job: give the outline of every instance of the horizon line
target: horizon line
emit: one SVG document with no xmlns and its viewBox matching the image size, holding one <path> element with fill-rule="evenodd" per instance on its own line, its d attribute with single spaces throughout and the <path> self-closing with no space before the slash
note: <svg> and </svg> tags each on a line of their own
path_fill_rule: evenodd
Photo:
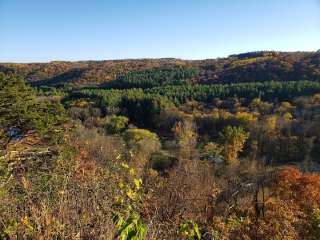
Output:
<svg viewBox="0 0 320 240">
<path fill-rule="evenodd" d="M 206 58 L 192 58 L 170 57 L 144 57 L 122 58 L 116 58 L 94 59 L 87 59 L 71 60 L 73 59 L 67 60 L 68 59 L 63 60 L 59 60 L 55 59 L 55 60 L 33 61 L 0 61 L 0 64 L 42 64 L 58 62 L 67 62 L 71 63 L 84 62 L 93 62 L 114 61 L 127 61 L 148 60 L 172 60 L 193 61 L 198 61 L 213 60 L 229 58 L 233 56 L 250 53 L 268 52 L 281 53 L 316 53 L 320 51 L 320 49 L 316 50 L 301 50 L 293 51 L 271 50 L 257 50 L 232 54 L 225 56 Z"/>
</svg>

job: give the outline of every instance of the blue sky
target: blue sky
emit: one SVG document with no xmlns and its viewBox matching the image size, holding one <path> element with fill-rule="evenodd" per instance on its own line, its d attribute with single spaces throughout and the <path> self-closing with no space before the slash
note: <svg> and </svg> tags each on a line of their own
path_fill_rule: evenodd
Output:
<svg viewBox="0 0 320 240">
<path fill-rule="evenodd" d="M 231 54 L 258 50 L 309 51 L 320 49 L 320 0 L 0 0 L 0 62 L 39 62 L 57 60 L 88 60 L 142 58 L 173 57 L 187 59 L 198 59 L 224 57 Z"/>
</svg>

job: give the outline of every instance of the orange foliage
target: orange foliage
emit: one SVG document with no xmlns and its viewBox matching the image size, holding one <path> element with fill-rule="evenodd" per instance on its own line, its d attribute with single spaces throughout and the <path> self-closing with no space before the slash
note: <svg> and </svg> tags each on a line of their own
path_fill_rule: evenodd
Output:
<svg viewBox="0 0 320 240">
<path fill-rule="evenodd" d="M 293 167 L 289 167 L 279 172 L 279 181 L 276 187 L 277 192 L 280 198 L 287 200 L 294 201 L 298 204 L 303 206 L 318 207 L 320 206 L 320 175 L 316 174 L 308 173 L 304 173 Z"/>
<path fill-rule="evenodd" d="M 95 174 L 96 170 L 96 165 L 94 161 L 90 160 L 90 155 L 88 150 L 84 147 L 78 151 L 78 154 L 76 158 L 76 171 L 78 175 L 81 179 L 84 179 L 86 177 L 92 176 Z"/>
<path fill-rule="evenodd" d="M 317 210 L 320 205 L 320 174 L 305 173 L 294 167 L 287 167 L 279 172 L 276 183 L 273 187 L 274 195 L 265 203 L 265 214 L 263 218 L 257 219 L 253 211 L 249 211 L 248 215 L 244 216 L 243 220 L 234 226 L 227 223 L 215 224 L 215 231 L 222 233 L 223 239 L 289 239 L 293 240 L 304 239 L 308 239 L 312 240 L 319 239 L 319 230 Z"/>
</svg>

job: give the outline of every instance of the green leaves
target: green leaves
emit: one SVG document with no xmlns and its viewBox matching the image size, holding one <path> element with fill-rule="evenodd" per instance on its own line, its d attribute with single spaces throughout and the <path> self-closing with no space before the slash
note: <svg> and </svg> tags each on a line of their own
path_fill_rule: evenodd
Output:
<svg viewBox="0 0 320 240">
<path fill-rule="evenodd" d="M 118 234 L 117 236 L 122 240 L 143 240 L 145 237 L 146 232 L 146 228 L 142 221 L 140 217 L 140 215 L 135 212 L 132 212 L 127 219 L 125 219 L 118 214 L 114 215 L 113 221 L 118 230 Z"/>
<path fill-rule="evenodd" d="M 134 169 L 129 167 L 127 163 L 123 163 L 119 165 L 123 168 L 121 169 L 126 173 L 125 175 L 128 179 L 124 182 L 121 180 L 119 184 L 119 195 L 116 199 L 114 206 L 113 217 L 113 222 L 117 230 L 117 237 L 122 240 L 144 240 L 146 232 L 146 228 L 138 212 L 138 205 L 141 200 L 142 190 L 142 180 L 136 176 Z"/>
<path fill-rule="evenodd" d="M 179 231 L 183 237 L 184 236 L 187 240 L 201 240 L 201 234 L 198 226 L 197 223 L 194 222 L 190 220 L 180 225 Z"/>
</svg>

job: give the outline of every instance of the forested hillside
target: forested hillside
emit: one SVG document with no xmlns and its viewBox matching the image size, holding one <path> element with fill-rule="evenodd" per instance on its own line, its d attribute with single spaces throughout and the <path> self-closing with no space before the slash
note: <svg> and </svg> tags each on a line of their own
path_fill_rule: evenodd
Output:
<svg viewBox="0 0 320 240">
<path fill-rule="evenodd" d="M 64 86 L 65 85 L 77 86 L 98 85 L 118 79 L 123 82 L 123 76 L 130 73 L 127 80 L 133 75 L 141 75 L 145 73 L 150 75 L 149 70 L 160 68 L 175 67 L 183 67 L 197 69 L 196 73 L 192 77 L 193 81 L 200 83 L 236 83 L 240 82 L 275 81 L 317 80 L 320 75 L 319 69 L 320 63 L 320 52 L 298 52 L 294 53 L 276 52 L 254 52 L 230 56 L 227 58 L 188 61 L 179 59 L 147 59 L 127 60 L 93 61 L 71 62 L 58 62 L 22 64 L 4 63 L 0 64 L 0 71 L 7 73 L 14 72 L 19 76 L 36 85 Z"/>
<path fill-rule="evenodd" d="M 211 240 L 246 239 L 250 240 L 281 239 L 320 239 L 320 52 L 283 53 L 279 52 L 254 52 L 230 56 L 222 59 L 191 61 L 170 59 L 35 63 L 27 64 L 0 64 L 0 239 L 96 239 L 147 240 L 162 239 Z"/>
</svg>

